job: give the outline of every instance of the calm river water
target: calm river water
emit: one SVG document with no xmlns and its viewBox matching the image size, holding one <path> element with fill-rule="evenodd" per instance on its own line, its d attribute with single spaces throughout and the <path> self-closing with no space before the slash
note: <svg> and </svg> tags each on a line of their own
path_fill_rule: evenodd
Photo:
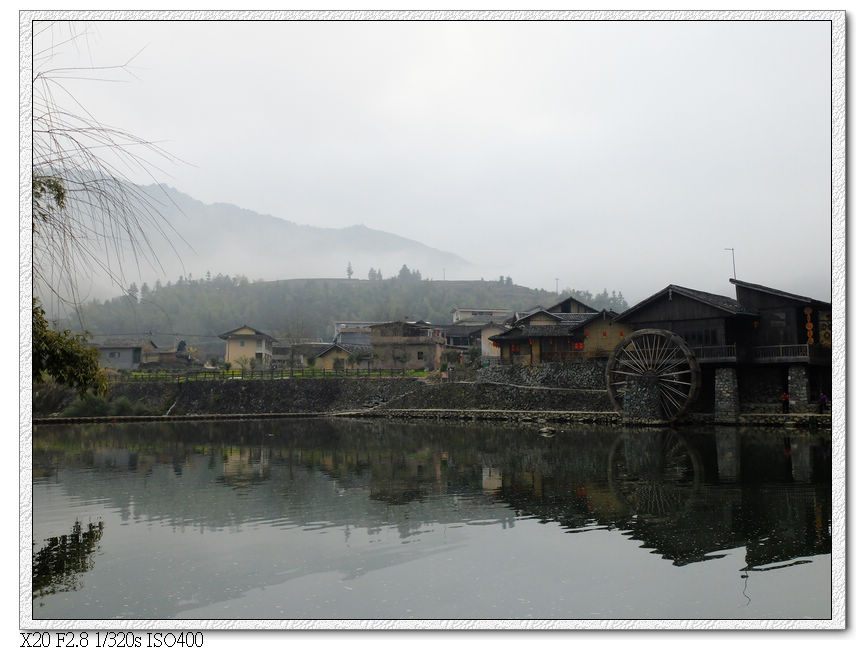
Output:
<svg viewBox="0 0 865 650">
<path fill-rule="evenodd" d="M 33 470 L 33 617 L 37 619 L 790 619 L 831 617 L 830 434 L 713 428 L 690 430 L 619 429 L 554 425 L 555 433 L 541 431 L 542 425 L 469 425 L 316 419 L 233 422 L 163 423 L 35 427 Z"/>
</svg>

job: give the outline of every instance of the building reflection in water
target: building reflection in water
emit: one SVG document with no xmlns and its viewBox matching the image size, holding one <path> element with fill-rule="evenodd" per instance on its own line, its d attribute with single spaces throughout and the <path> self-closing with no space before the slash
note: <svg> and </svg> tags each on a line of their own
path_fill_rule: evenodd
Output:
<svg viewBox="0 0 865 650">
<path fill-rule="evenodd" d="M 469 522 L 497 523 L 510 528 L 519 517 L 559 525 L 568 533 L 600 528 L 617 529 L 678 565 L 714 559 L 732 548 L 745 547 L 749 569 L 831 552 L 830 452 L 827 438 L 803 432 L 709 428 L 691 430 L 586 428 L 561 429 L 552 437 L 542 437 L 531 427 L 482 426 L 315 420 L 306 422 L 264 421 L 226 424 L 216 423 L 37 428 L 38 445 L 34 445 L 34 475 L 44 481 L 60 468 L 83 467 L 90 473 L 65 473 L 65 490 L 89 498 L 103 495 L 104 486 L 85 478 L 93 473 L 111 474 L 111 503 L 120 513 L 200 528 L 242 525 L 246 520 L 365 529 L 371 534 L 393 524 L 406 537 L 431 522 L 447 525 Z M 103 532 L 101 523 L 55 538 L 34 554 L 34 589 L 74 589 L 76 578 L 93 564 L 90 557 Z M 404 518 L 394 523 L 393 511 L 411 505 Z M 178 499 L 178 492 L 195 489 L 195 499 Z M 310 480 L 310 476 L 327 477 L 328 482 Z"/>
<path fill-rule="evenodd" d="M 683 435 L 671 430 L 629 430 L 616 437 L 608 449 L 606 480 L 591 471 L 581 471 L 579 458 L 573 458 L 571 471 L 555 472 L 539 464 L 533 471 L 502 472 L 498 496 L 523 516 L 533 516 L 544 522 L 557 522 L 573 533 L 598 527 L 622 530 L 678 566 L 723 557 L 730 548 L 746 547 L 746 570 L 831 552 L 828 518 L 830 511 L 830 453 L 825 439 L 802 432 L 791 436 L 757 435 L 724 428 L 710 434 Z M 496 471 L 484 468 L 484 477 Z"/>
</svg>

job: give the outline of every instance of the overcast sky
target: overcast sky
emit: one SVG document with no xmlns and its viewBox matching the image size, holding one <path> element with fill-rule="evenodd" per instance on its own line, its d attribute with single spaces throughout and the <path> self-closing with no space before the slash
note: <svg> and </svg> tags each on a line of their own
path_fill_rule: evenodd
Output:
<svg viewBox="0 0 865 650">
<path fill-rule="evenodd" d="M 333 228 L 363 224 L 458 254 L 479 266 L 476 278 L 510 275 L 516 283 L 551 290 L 557 288 L 620 290 L 631 305 L 671 283 L 732 296 L 733 256 L 738 278 L 824 299 L 830 299 L 831 168 L 830 23 L 764 21 L 694 22 L 400 22 L 99 22 L 67 62 L 87 66 L 117 65 L 135 57 L 128 69 L 135 75 L 107 74 L 124 83 L 68 82 L 75 96 L 98 120 L 159 143 L 188 164 L 163 164 L 158 179 L 205 203 L 225 202 L 303 224 Z"/>
</svg>

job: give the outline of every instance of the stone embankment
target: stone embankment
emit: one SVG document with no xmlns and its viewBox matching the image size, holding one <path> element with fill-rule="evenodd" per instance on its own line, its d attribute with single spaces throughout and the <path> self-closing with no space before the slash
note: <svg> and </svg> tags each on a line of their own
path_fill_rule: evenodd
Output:
<svg viewBox="0 0 865 650">
<path fill-rule="evenodd" d="M 619 414 L 612 411 L 603 383 L 600 363 L 565 366 L 563 372 L 556 373 L 554 368 L 489 368 L 481 370 L 475 382 L 443 382 L 414 378 L 312 378 L 119 383 L 112 386 L 111 400 L 125 398 L 131 403 L 146 408 L 151 415 L 142 417 L 127 416 L 110 418 L 118 421 L 163 418 L 177 419 L 291 417 L 333 415 L 362 417 L 419 418 L 444 420 L 547 421 L 616 424 L 621 422 Z M 728 424 L 750 425 L 831 427 L 831 416 L 811 414 L 786 415 L 767 413 L 763 414 L 743 414 Z M 34 422 L 54 421 L 75 396 L 70 392 L 55 386 L 34 389 L 33 410 Z M 695 413 L 688 416 L 688 422 L 704 424 L 717 423 L 712 414 Z"/>
<path fill-rule="evenodd" d="M 124 397 L 134 404 L 143 405 L 153 414 L 174 416 L 215 414 L 310 413 L 330 413 L 384 409 L 408 410 L 413 409 L 536 411 L 610 411 L 605 391 L 598 390 L 564 389 L 465 382 L 441 383 L 412 378 L 378 379 L 336 378 L 323 379 L 296 379 L 118 383 L 112 386 L 111 399 Z M 56 386 L 53 390 L 41 389 L 34 392 L 34 414 L 41 416 L 57 415 L 71 400 L 73 394 L 59 395 Z"/>
<path fill-rule="evenodd" d="M 507 365 L 491 366 L 477 370 L 476 381 L 483 383 L 510 384 L 526 387 L 546 387 L 597 390 L 606 391 L 605 372 L 607 359 L 589 359 L 582 363 L 546 363 L 539 366 Z"/>
</svg>

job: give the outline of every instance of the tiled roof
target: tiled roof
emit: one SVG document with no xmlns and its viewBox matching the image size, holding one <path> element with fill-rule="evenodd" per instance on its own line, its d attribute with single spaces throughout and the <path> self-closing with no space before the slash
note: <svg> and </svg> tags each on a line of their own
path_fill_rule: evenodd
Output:
<svg viewBox="0 0 865 650">
<path fill-rule="evenodd" d="M 100 348 L 140 348 L 151 347 L 157 349 L 158 347 L 152 340 L 144 338 L 126 337 L 115 337 L 109 336 L 97 335 L 92 337 L 91 345 Z"/>
<path fill-rule="evenodd" d="M 758 315 L 754 311 L 749 309 L 731 297 L 704 292 L 672 284 L 616 316 L 614 320 L 627 320 L 628 317 L 660 298 L 674 293 L 704 303 L 733 315 Z"/>
<path fill-rule="evenodd" d="M 579 326 L 572 324 L 559 324 L 548 326 L 528 326 L 511 329 L 499 335 L 490 337 L 490 341 L 507 340 L 514 340 L 530 338 L 538 338 L 551 337 L 555 338 L 575 336 L 581 329 Z"/>
<path fill-rule="evenodd" d="M 599 312 L 594 312 L 590 313 L 554 313 L 552 315 L 558 318 L 562 321 L 571 322 L 575 324 L 578 324 L 586 322 L 595 318 L 599 315 Z"/>
<path fill-rule="evenodd" d="M 448 336 L 454 336 L 467 335 L 473 332 L 478 332 L 483 328 L 484 324 L 480 323 L 476 324 L 466 324 L 462 323 L 449 326 L 443 326 L 442 329 Z"/>
<path fill-rule="evenodd" d="M 538 310 L 519 319 L 514 323 L 518 324 L 539 314 L 542 314 L 560 322 L 575 325 L 591 320 L 598 316 L 599 312 L 567 313 L 549 312 L 545 310 Z"/>
<path fill-rule="evenodd" d="M 501 324 L 505 322 L 508 318 L 512 318 L 513 314 L 511 312 L 507 317 L 493 318 L 485 317 L 487 318 L 480 318 L 460 319 L 448 325 L 440 326 L 443 328 L 458 326 L 483 326 L 490 323 Z"/>
<path fill-rule="evenodd" d="M 752 314 L 753 312 L 733 298 L 726 296 L 705 292 L 674 285 L 669 285 L 675 290 L 682 294 L 724 310 L 735 313 Z"/>
<path fill-rule="evenodd" d="M 244 324 L 244 325 L 219 335 L 219 338 L 226 339 L 232 336 L 253 336 L 246 334 L 234 334 L 239 330 L 243 329 L 247 329 L 252 330 L 255 334 L 255 336 L 261 336 L 272 341 L 272 340 L 276 340 L 272 336 L 249 326 Z"/>
<path fill-rule="evenodd" d="M 372 351 L 372 345 L 348 344 L 332 344 L 318 353 L 316 357 L 322 356 L 334 348 L 343 350 L 350 354 L 355 354 L 368 352 Z"/>
<path fill-rule="evenodd" d="M 552 311 L 554 309 L 561 308 L 569 302 L 573 302 L 594 312 L 598 311 L 589 305 L 577 299 L 572 296 L 570 296 L 548 308 L 548 311 Z M 563 313 L 561 312 L 554 312 L 557 313 Z"/>
<path fill-rule="evenodd" d="M 806 303 L 816 302 L 826 304 L 831 304 L 823 301 L 791 293 L 757 284 L 745 282 L 732 278 L 728 281 L 737 287 L 741 287 L 774 295 L 784 298 L 800 301 Z"/>
</svg>

